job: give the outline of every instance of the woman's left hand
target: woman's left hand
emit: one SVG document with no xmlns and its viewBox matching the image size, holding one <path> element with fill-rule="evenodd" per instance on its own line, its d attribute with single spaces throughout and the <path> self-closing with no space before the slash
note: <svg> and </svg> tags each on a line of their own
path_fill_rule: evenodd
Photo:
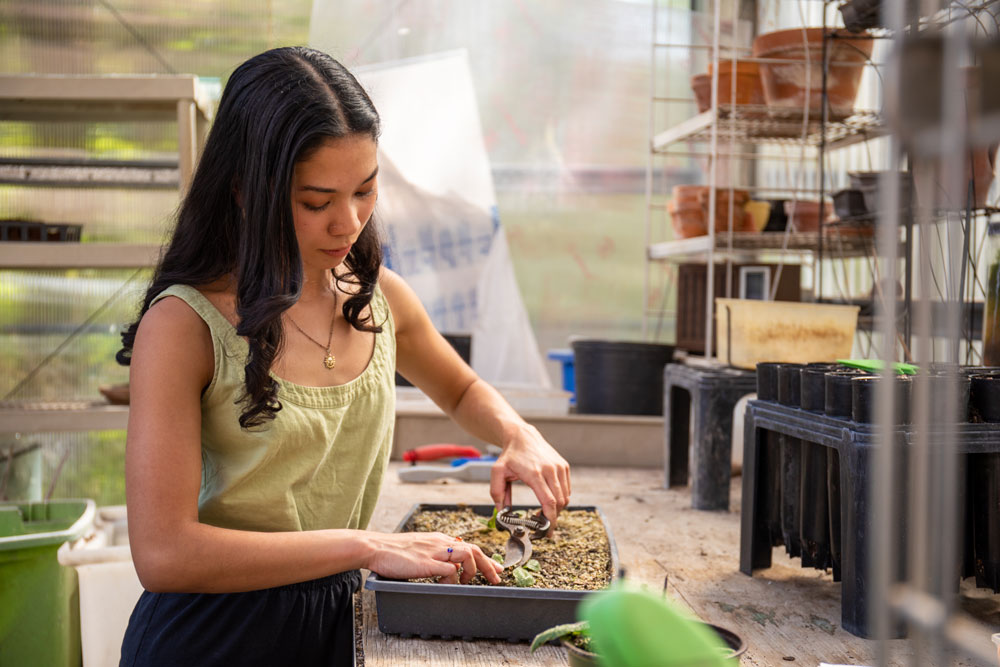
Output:
<svg viewBox="0 0 1000 667">
<path fill-rule="evenodd" d="M 510 482 L 520 480 L 532 489 L 541 505 L 543 514 L 550 520 L 553 530 L 556 525 L 559 512 L 568 505 L 571 493 L 569 464 L 541 435 L 534 427 L 523 423 L 503 444 L 503 451 L 492 468 L 490 490 L 491 496 L 499 509 L 511 504 Z"/>
</svg>

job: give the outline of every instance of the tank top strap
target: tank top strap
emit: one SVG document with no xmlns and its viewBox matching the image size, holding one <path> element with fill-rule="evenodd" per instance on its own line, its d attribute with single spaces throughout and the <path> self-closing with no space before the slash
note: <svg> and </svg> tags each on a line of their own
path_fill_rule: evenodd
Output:
<svg viewBox="0 0 1000 667">
<path fill-rule="evenodd" d="M 235 328 L 222 314 L 209 299 L 193 286 L 181 284 L 174 284 L 165 289 L 152 300 L 151 306 L 166 297 L 173 296 L 179 298 L 189 305 L 207 324 L 214 338 L 230 346 L 237 338 Z"/>
</svg>

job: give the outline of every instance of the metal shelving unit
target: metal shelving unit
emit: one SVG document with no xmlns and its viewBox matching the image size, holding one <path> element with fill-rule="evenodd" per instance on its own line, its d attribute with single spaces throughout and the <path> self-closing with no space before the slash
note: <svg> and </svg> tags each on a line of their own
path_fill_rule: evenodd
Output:
<svg viewBox="0 0 1000 667">
<path fill-rule="evenodd" d="M 214 93 L 193 75 L 76 76 L 72 75 L 0 75 L 0 120 L 35 123 L 88 122 L 113 123 L 157 121 L 177 123 L 177 159 L 157 160 L 94 160 L 64 157 L 0 158 L 0 183 L 17 186 L 65 188 L 172 189 L 182 196 L 191 178 L 214 111 Z M 84 269 L 141 269 L 156 266 L 161 249 L 158 244 L 127 243 L 31 242 L 0 242 L 0 269 L 35 270 Z M 52 402 L 0 400 L 0 433 L 54 432 L 125 429 L 129 409 L 91 401 Z M 72 332 L 64 344 L 80 331 Z"/>
<path fill-rule="evenodd" d="M 113 122 L 163 120 L 176 120 L 178 129 L 178 158 L 179 180 L 182 187 L 189 182 L 214 109 L 210 94 L 195 75 L 138 75 L 116 76 L 34 75 L 2 75 L 0 79 L 0 119 L 7 121 L 49 122 L 78 121 Z"/>
<path fill-rule="evenodd" d="M 819 188 L 805 188 L 790 182 L 783 187 L 735 184 L 735 164 L 752 165 L 762 158 L 755 148 L 762 146 L 798 147 L 802 152 L 798 159 L 788 159 L 800 165 L 818 159 L 821 166 L 827 153 L 886 136 L 885 123 L 877 111 L 857 110 L 847 118 L 831 120 L 823 114 L 804 122 L 801 110 L 754 105 L 719 104 L 719 62 L 781 63 L 786 61 L 746 56 L 747 48 L 738 43 L 740 1 L 732 2 L 733 13 L 727 24 L 733 33 L 728 44 L 721 43 L 722 21 L 720 0 L 712 0 L 713 36 L 712 45 L 673 43 L 659 39 L 658 2 L 653 2 L 653 26 L 650 107 L 650 140 L 647 179 L 645 311 L 644 332 L 648 337 L 650 317 L 663 317 L 664 312 L 650 307 L 652 263 L 692 260 L 707 262 L 707 285 L 714 284 L 715 262 L 756 261 L 766 258 L 782 263 L 813 263 L 814 274 L 820 281 L 820 265 L 825 249 L 841 259 L 874 256 L 874 241 L 871 228 L 860 232 L 856 223 L 814 232 L 749 233 L 717 231 L 710 222 L 706 236 L 669 241 L 653 241 L 653 213 L 666 207 L 654 200 L 653 183 L 654 159 L 666 157 L 690 157 L 706 159 L 709 191 L 707 220 L 716 221 L 716 191 L 741 189 L 787 194 L 796 199 L 804 193 L 823 199 L 822 167 Z M 667 49 L 685 49 L 710 53 L 712 77 L 712 107 L 660 131 L 655 126 L 657 104 L 692 102 L 688 99 L 657 95 L 657 52 Z M 713 290 L 706 290 L 705 351 L 710 358 L 713 347 Z M 728 183 L 720 183 L 719 166 L 729 165 Z M 734 293 L 727 271 L 726 294 Z M 729 211 L 729 230 L 734 230 L 733 211 Z"/>
</svg>

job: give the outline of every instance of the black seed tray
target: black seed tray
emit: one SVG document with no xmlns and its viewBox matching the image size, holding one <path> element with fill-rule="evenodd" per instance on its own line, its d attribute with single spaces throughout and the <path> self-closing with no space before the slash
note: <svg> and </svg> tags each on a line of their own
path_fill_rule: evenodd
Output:
<svg viewBox="0 0 1000 667">
<path fill-rule="evenodd" d="M 834 581 L 841 581 L 842 628 L 865 639 L 875 634 L 868 608 L 874 491 L 870 482 L 878 430 L 874 424 L 856 422 L 848 416 L 836 417 L 770 401 L 749 401 L 745 417 L 740 560 L 740 570 L 748 575 L 771 566 L 773 547 L 783 544 L 791 557 L 801 558 L 802 567 L 833 568 Z M 961 577 L 976 576 L 976 586 L 1000 592 L 1000 507 L 1000 423 L 961 423 L 953 425 L 956 451 L 964 456 L 965 478 L 959 503 L 964 509 L 965 534 L 955 550 L 962 556 L 961 571 L 954 572 L 955 591 Z M 913 425 L 896 425 L 892 442 L 899 456 L 900 480 L 908 479 L 908 451 L 914 446 L 917 433 Z M 906 519 L 907 493 L 905 484 L 894 490 L 893 541 L 906 545 Z M 941 424 L 932 424 L 927 432 L 931 443 L 944 442 L 945 430 Z M 905 552 L 900 550 L 894 565 L 897 578 L 906 571 Z M 892 636 L 902 636 L 902 626 L 892 629 Z M 828 372 L 826 379 L 841 377 Z"/>
<path fill-rule="evenodd" d="M 498 586 L 422 583 L 387 579 L 371 572 L 364 587 L 375 592 L 378 625 L 381 632 L 409 637 L 456 639 L 503 639 L 513 643 L 530 641 L 536 634 L 557 624 L 575 622 L 578 603 L 592 591 L 524 588 Z M 490 505 L 416 504 L 394 531 L 403 532 L 416 513 L 423 511 L 455 510 L 467 508 L 484 517 L 491 517 L 494 507 Z M 619 561 L 615 542 L 603 513 L 596 506 L 568 506 L 567 511 L 594 511 L 602 521 L 609 543 L 612 580 L 619 572 Z M 514 506 L 514 509 L 537 510 L 537 506 Z"/>
</svg>

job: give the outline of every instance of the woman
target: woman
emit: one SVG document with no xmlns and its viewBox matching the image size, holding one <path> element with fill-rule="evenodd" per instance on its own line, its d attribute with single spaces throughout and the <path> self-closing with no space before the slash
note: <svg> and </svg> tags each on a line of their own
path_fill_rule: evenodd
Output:
<svg viewBox="0 0 1000 667">
<path fill-rule="evenodd" d="M 360 584 L 360 567 L 393 578 L 439 577 L 441 581 L 468 583 L 478 573 L 497 584 L 500 567 L 477 548 L 442 534 L 383 534 L 366 531 L 391 449 L 396 368 L 473 435 L 504 448 L 492 472 L 490 494 L 498 505 L 509 503 L 509 483 L 518 478 L 532 488 L 552 523 L 571 495 L 568 465 L 548 443 L 465 365 L 433 327 L 416 296 L 398 276 L 381 267 L 380 243 L 372 220 L 377 194 L 379 118 L 369 98 L 349 71 L 325 54 L 299 47 L 271 50 L 242 64 L 230 78 L 171 241 L 148 289 L 137 321 L 123 336 L 122 363 L 130 364 L 131 403 L 126 461 L 130 540 L 136 570 L 146 590 L 134 610 L 123 644 L 122 665 L 348 664 L 352 653 L 351 596 Z"/>
</svg>

